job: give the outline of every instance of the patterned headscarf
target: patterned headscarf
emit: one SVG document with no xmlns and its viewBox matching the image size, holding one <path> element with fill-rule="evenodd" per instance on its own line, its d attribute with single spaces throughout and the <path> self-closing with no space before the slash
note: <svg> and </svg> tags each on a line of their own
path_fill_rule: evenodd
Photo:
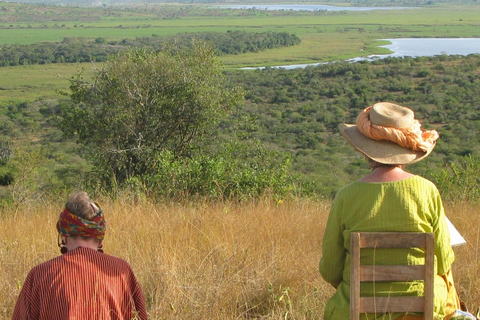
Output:
<svg viewBox="0 0 480 320">
<path fill-rule="evenodd" d="M 97 204 L 99 211 L 92 220 L 84 219 L 72 213 L 66 208 L 64 210 L 60 215 L 56 226 L 59 233 L 64 235 L 75 236 L 81 236 L 95 238 L 101 240 L 103 240 L 105 234 L 106 224 L 102 210 Z"/>
</svg>

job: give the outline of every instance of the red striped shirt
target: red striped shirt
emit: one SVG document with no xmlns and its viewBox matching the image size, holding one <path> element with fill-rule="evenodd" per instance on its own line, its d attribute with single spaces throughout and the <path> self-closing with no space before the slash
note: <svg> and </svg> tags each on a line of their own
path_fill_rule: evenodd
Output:
<svg viewBox="0 0 480 320">
<path fill-rule="evenodd" d="M 103 320 L 116 320 L 147 319 L 144 296 L 131 268 L 126 261 L 88 248 L 79 247 L 63 255 L 36 266 L 29 272 L 16 304 L 12 320 L 84 320 L 88 319 Z"/>
</svg>

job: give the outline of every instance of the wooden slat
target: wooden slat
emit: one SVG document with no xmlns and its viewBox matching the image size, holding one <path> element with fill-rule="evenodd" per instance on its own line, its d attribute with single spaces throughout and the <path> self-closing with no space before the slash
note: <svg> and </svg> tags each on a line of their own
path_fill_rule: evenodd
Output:
<svg viewBox="0 0 480 320">
<path fill-rule="evenodd" d="M 360 252 L 359 243 L 360 237 L 358 233 L 351 233 L 351 266 L 350 275 L 351 279 L 359 279 L 360 263 Z M 350 302 L 351 306 L 350 311 L 350 320 L 359 320 L 359 312 L 358 312 L 360 296 L 360 281 L 351 281 L 350 288 Z"/>
<path fill-rule="evenodd" d="M 364 313 L 374 313 L 378 314 L 396 312 L 402 313 L 411 312 L 423 312 L 425 320 L 433 320 L 433 307 L 434 249 L 434 233 L 388 232 L 382 232 L 380 233 L 351 233 L 351 287 L 350 296 L 351 302 L 350 319 L 355 320 L 359 319 L 359 314 Z M 360 265 L 360 248 L 420 248 L 425 249 L 425 265 L 400 265 L 396 266 L 374 265 Z M 414 281 L 417 280 L 424 280 L 424 297 L 360 297 L 360 282 L 395 281 Z"/>
<path fill-rule="evenodd" d="M 378 232 L 372 233 L 366 232 L 360 234 L 360 248 L 407 248 L 411 247 L 424 248 L 426 247 L 425 233 L 413 232 L 394 233 L 390 232 Z"/>
<path fill-rule="evenodd" d="M 426 245 L 425 268 L 425 280 L 424 285 L 425 307 L 425 313 L 424 320 L 433 320 L 434 300 L 434 262 L 435 240 L 434 233 L 430 233 L 426 235 Z"/>
<path fill-rule="evenodd" d="M 425 277 L 425 265 L 361 265 L 360 268 L 360 273 L 359 277 L 361 282 L 384 281 L 406 281 L 423 280 Z"/>
<path fill-rule="evenodd" d="M 424 297 L 361 297 L 359 307 L 359 313 L 375 313 L 398 312 L 402 313 L 409 312 L 424 312 Z"/>
</svg>

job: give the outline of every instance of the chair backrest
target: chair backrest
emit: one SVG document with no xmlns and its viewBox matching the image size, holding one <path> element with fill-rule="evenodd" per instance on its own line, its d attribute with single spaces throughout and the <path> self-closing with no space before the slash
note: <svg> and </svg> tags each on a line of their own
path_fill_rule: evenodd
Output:
<svg viewBox="0 0 480 320">
<path fill-rule="evenodd" d="M 350 320 L 359 320 L 359 314 L 368 313 L 384 314 L 396 312 L 400 313 L 413 312 L 422 312 L 425 320 L 433 320 L 434 274 L 434 233 L 403 232 L 352 232 L 351 236 L 350 311 Z M 420 248 L 425 250 L 425 265 L 362 265 L 360 261 L 360 250 L 364 248 Z M 424 284 L 424 296 L 419 297 L 415 296 L 360 297 L 360 282 L 399 281 L 408 281 L 423 280 Z"/>
</svg>

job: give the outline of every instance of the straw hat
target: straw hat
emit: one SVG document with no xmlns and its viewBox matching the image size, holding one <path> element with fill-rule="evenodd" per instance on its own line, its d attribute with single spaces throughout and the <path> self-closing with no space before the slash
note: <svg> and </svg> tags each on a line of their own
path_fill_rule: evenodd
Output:
<svg viewBox="0 0 480 320">
<path fill-rule="evenodd" d="M 427 157 L 432 151 L 436 144 L 434 140 L 426 151 L 415 151 L 409 148 L 401 146 L 395 142 L 384 140 L 375 140 L 368 137 L 361 133 L 356 124 L 340 124 L 339 129 L 344 138 L 357 150 L 376 162 L 395 165 L 403 165 L 415 163 Z M 372 125 L 399 129 L 402 128 L 410 128 L 417 121 L 414 117 L 414 112 L 410 109 L 396 104 L 385 102 L 381 102 L 373 105 L 369 111 L 369 119 Z"/>
</svg>

